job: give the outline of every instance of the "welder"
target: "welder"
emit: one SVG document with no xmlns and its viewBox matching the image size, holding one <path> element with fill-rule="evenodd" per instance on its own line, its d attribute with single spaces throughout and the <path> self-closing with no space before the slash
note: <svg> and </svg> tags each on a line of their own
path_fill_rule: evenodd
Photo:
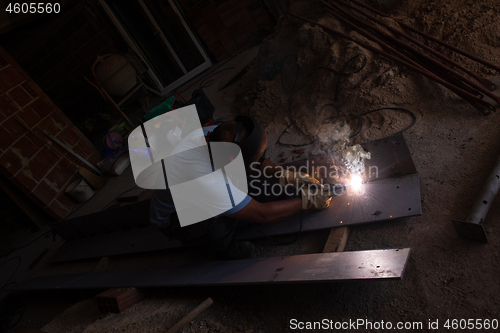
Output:
<svg viewBox="0 0 500 333">
<path fill-rule="evenodd" d="M 216 202 L 217 206 L 226 213 L 188 226 L 181 227 L 176 211 L 171 193 L 168 187 L 164 190 L 155 190 L 151 201 L 150 220 L 159 227 L 162 233 L 171 239 L 177 239 L 185 242 L 197 240 L 205 240 L 209 246 L 221 259 L 239 259 L 248 258 L 254 250 L 253 243 L 246 241 L 238 241 L 234 239 L 236 229 L 249 223 L 263 224 L 276 222 L 308 209 L 323 209 L 329 206 L 331 198 L 330 192 L 313 190 L 303 185 L 314 184 L 320 187 L 319 181 L 306 174 L 293 170 L 285 170 L 264 157 L 268 141 L 266 133 L 256 121 L 246 116 L 237 116 L 234 121 L 228 121 L 221 124 L 202 128 L 205 138 L 201 138 L 194 132 L 186 135 L 180 144 L 189 147 L 199 146 L 200 140 L 204 140 L 209 144 L 213 142 L 231 142 L 236 144 L 240 147 L 248 180 L 261 173 L 260 181 L 267 182 L 272 185 L 278 183 L 283 187 L 290 186 L 298 190 L 292 193 L 285 191 L 280 195 L 275 195 L 268 193 L 258 195 L 248 194 L 236 189 L 232 191 L 233 200 L 239 203 L 233 207 L 227 200 L 226 183 L 207 185 L 210 189 L 202 189 L 211 192 L 211 202 Z M 212 166 L 210 161 L 200 159 L 195 150 L 183 156 L 182 164 L 186 166 L 197 164 L 195 170 L 210 171 Z"/>
</svg>

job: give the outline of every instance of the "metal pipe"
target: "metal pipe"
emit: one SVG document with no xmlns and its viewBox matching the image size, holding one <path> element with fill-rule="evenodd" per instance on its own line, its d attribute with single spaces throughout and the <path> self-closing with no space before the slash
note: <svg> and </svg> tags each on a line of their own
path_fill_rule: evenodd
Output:
<svg viewBox="0 0 500 333">
<path fill-rule="evenodd" d="M 483 59 L 473 55 L 465 51 L 458 48 L 438 39 L 423 32 L 410 26 L 399 20 L 393 18 L 388 15 L 373 8 L 367 5 L 355 0 L 349 0 L 352 2 L 362 7 L 371 11 L 380 16 L 390 18 L 396 21 L 399 25 L 435 42 L 450 49 L 482 64 L 494 69 L 498 72 L 500 72 L 500 67 L 493 64 Z"/>
<path fill-rule="evenodd" d="M 393 33 L 394 33 L 408 40 L 431 53 L 432 54 L 451 64 L 474 78 L 482 85 L 491 91 L 495 90 L 497 86 L 489 80 L 480 76 L 458 63 L 439 52 L 424 44 L 419 41 L 411 36 L 399 30 L 394 28 L 382 21 L 362 10 L 342 0 L 335 0 L 336 2 L 346 6 L 363 15 L 367 17 L 373 21 L 383 26 Z"/>
<path fill-rule="evenodd" d="M 321 24 L 296 14 L 289 12 L 289 14 L 305 21 L 323 28 L 327 31 L 334 33 L 354 42 L 363 47 L 374 52 L 382 55 L 389 59 L 402 64 L 431 79 L 439 83 L 454 92 L 458 95 L 465 99 L 464 97 L 468 97 L 467 101 L 472 100 L 476 103 L 471 103 L 471 105 L 487 116 L 491 111 L 495 111 L 494 107 L 488 103 L 440 78 L 417 64 L 413 63 L 413 61 L 402 55 L 402 60 L 386 52 L 380 50 L 370 45 L 360 41 L 348 35 L 325 26 Z M 349 24 L 351 23 L 336 13 L 332 12 L 340 19 Z M 390 50 L 394 50 L 390 46 L 382 42 L 378 43 Z M 362 29 L 358 27 L 357 30 L 366 35 L 367 34 L 373 36 Z M 478 108 L 478 104 L 484 106 Z M 409 62 L 404 60 L 403 59 L 408 59 Z"/>
<path fill-rule="evenodd" d="M 484 242 L 487 242 L 486 233 L 482 224 L 500 188 L 500 155 L 493 170 L 487 179 L 484 186 L 473 207 L 471 212 L 465 222 L 463 221 L 453 220 L 454 225 L 459 235 L 463 237 L 469 238 Z"/>
<path fill-rule="evenodd" d="M 360 18 L 353 15 L 347 11 L 334 4 L 330 5 L 323 1 L 324 4 L 339 11 L 344 15 L 351 19 L 356 21 L 362 24 L 370 29 L 374 31 L 381 36 L 405 48 L 412 53 L 416 54 L 423 58 L 427 61 L 445 70 L 450 72 L 454 75 L 459 79 L 475 89 L 479 91 L 492 99 L 500 105 L 500 96 L 499 96 L 484 88 L 457 72 L 448 67 L 429 56 L 410 46 L 379 29 L 372 24 Z M 336 16 L 340 19 L 350 24 L 355 27 L 355 23 L 350 22 L 346 18 L 341 16 Z M 327 9 L 331 13 L 335 12 L 331 9 Z"/>
</svg>

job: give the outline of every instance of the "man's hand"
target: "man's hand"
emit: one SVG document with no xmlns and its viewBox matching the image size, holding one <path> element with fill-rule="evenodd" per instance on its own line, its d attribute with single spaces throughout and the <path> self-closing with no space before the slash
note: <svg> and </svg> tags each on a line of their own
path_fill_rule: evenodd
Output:
<svg viewBox="0 0 500 333">
<path fill-rule="evenodd" d="M 318 185 L 317 187 L 311 188 L 306 185 L 301 188 L 302 202 L 302 210 L 305 210 L 313 208 L 316 209 L 323 209 L 329 207 L 332 196 L 330 192 L 325 190 L 322 185 Z"/>
<path fill-rule="evenodd" d="M 310 184 L 316 184 L 320 185 L 320 182 L 316 179 L 305 173 L 301 172 L 296 172 L 289 170 L 283 170 L 279 179 L 279 182 L 282 187 L 284 187 L 289 184 L 296 189 L 298 189 L 304 186 L 306 187 Z"/>
</svg>

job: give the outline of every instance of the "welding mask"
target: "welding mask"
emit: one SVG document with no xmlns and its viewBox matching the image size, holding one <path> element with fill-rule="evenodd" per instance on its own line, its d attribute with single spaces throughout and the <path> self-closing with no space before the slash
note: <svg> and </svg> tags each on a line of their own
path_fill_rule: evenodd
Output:
<svg viewBox="0 0 500 333">
<path fill-rule="evenodd" d="M 233 141 L 236 144 L 240 147 L 245 165 L 248 169 L 251 164 L 255 162 L 262 162 L 262 159 L 267 146 L 268 141 L 266 132 L 262 130 L 261 126 L 256 121 L 249 117 L 245 116 L 237 116 L 235 119 L 237 126 L 236 134 Z M 243 135 L 245 129 L 249 135 L 243 140 Z"/>
<path fill-rule="evenodd" d="M 238 116 L 234 119 L 237 124 L 237 129 L 235 137 L 233 141 L 235 143 L 240 147 L 245 164 L 249 167 L 252 163 L 261 161 L 267 146 L 268 141 L 267 134 L 255 120 L 246 116 Z M 244 129 L 250 134 L 242 141 Z"/>
</svg>

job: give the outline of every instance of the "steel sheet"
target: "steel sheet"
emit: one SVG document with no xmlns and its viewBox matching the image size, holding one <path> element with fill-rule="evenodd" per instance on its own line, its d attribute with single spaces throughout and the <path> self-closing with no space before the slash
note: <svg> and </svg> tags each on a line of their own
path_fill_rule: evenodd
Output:
<svg viewBox="0 0 500 333">
<path fill-rule="evenodd" d="M 70 275 L 42 277 L 35 278 L 10 288 L 8 290 L 89 289 L 93 288 L 144 287 L 204 286 L 211 285 L 239 285 L 338 281 L 374 279 L 393 279 L 402 278 L 411 248 L 327 253 L 226 261 L 162 267 L 153 267 Z"/>
</svg>

